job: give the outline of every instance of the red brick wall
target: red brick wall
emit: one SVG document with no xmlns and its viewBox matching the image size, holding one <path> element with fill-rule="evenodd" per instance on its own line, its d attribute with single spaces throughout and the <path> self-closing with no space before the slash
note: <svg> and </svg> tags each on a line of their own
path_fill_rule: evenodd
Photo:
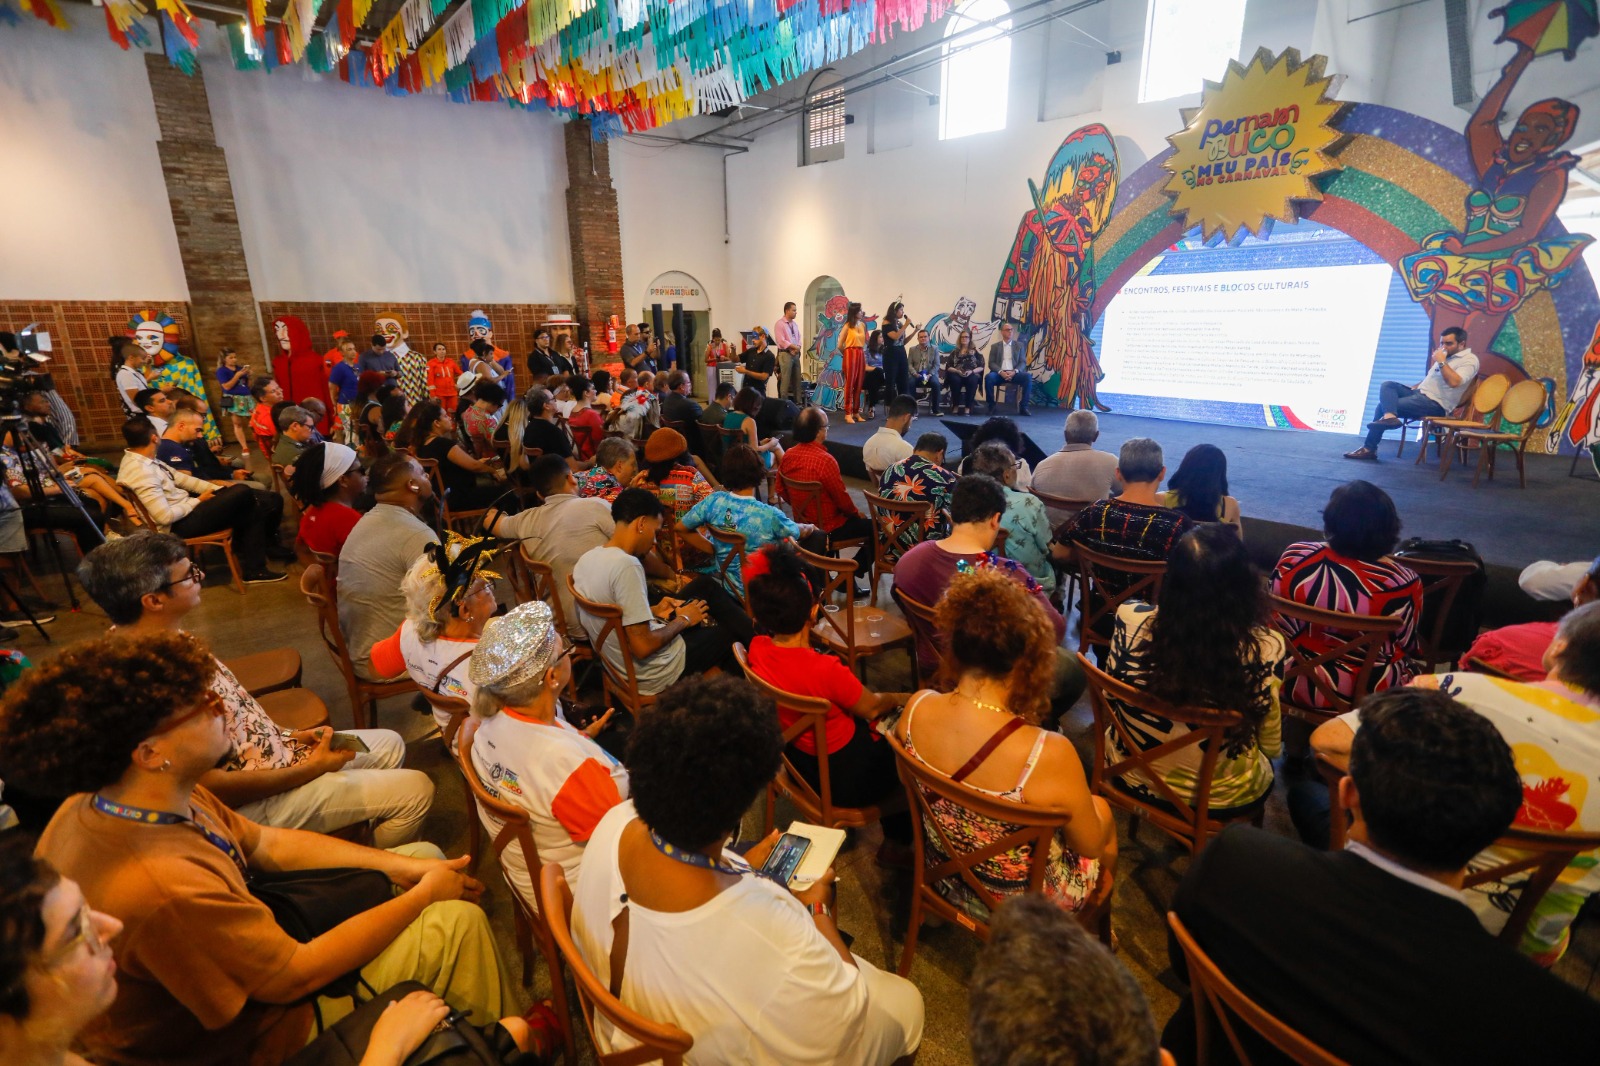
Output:
<svg viewBox="0 0 1600 1066">
<path fill-rule="evenodd" d="M 611 183 L 608 143 L 593 141 L 588 120 L 569 121 L 564 130 L 569 179 L 567 210 L 577 319 L 591 330 L 591 351 L 603 350 L 606 318 L 611 315 L 626 315 L 617 195 Z"/>
<path fill-rule="evenodd" d="M 54 348 L 51 370 L 60 393 L 74 413 L 86 447 L 120 448 L 123 444 L 120 430 L 124 417 L 110 375 L 108 337 L 127 334 L 127 323 L 137 311 L 148 310 L 168 313 L 181 330 L 180 350 L 196 357 L 203 375 L 210 380 L 215 358 L 196 351 L 187 303 L 103 301 L 53 301 L 0 300 L 0 326 L 16 332 L 32 321 L 50 333 Z"/>
</svg>

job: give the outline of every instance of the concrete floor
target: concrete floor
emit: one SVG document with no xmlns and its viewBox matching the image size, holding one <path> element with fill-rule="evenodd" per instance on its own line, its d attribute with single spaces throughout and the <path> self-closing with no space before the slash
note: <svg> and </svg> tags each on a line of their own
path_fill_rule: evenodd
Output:
<svg viewBox="0 0 1600 1066">
<path fill-rule="evenodd" d="M 298 570 L 283 584 L 249 586 L 242 597 L 229 587 L 221 558 L 204 557 L 208 572 L 202 606 L 189 618 L 189 627 L 222 658 L 273 647 L 296 646 L 305 661 L 304 683 L 328 703 L 334 725 L 348 727 L 352 721 L 342 678 L 316 636 L 312 611 L 298 590 Z M 1147 826 L 1130 839 L 1126 816 L 1118 814 L 1120 857 L 1113 912 L 1117 956 L 1140 982 L 1158 1026 L 1164 1025 L 1183 993 L 1169 966 L 1164 911 L 1188 866 L 1187 851 Z M 976 937 L 952 925 L 924 929 L 910 977 L 924 994 L 928 1019 L 919 1062 L 931 1066 L 969 1062 L 966 1018 L 968 981 L 979 947 Z M 872 861 L 880 833 L 872 826 L 839 858 L 838 924 L 855 937 L 855 953 L 886 969 L 896 969 L 905 924 L 908 875 L 889 873 Z M 432 719 L 417 714 L 403 697 L 382 705 L 378 725 L 400 731 L 409 742 L 408 765 L 429 772 L 438 789 L 423 835 L 453 856 L 467 850 L 470 809 L 465 786 L 434 732 Z M 46 645 L 32 630 L 14 631 L 11 643 L 38 662 L 62 645 L 99 636 L 108 624 L 103 614 L 86 600 L 80 612 L 69 612 L 58 574 L 39 574 L 45 593 L 59 602 L 56 621 L 47 627 L 55 643 Z M 478 856 L 475 870 L 489 888 L 484 902 L 497 933 L 509 986 L 514 987 L 521 968 L 514 943 L 509 898 L 491 857 Z M 1600 922 L 1589 920 L 1577 926 L 1572 947 L 1555 972 L 1594 994 L 1600 959 Z M 909 662 L 898 652 L 869 667 L 869 684 L 881 691 L 904 691 L 910 687 Z M 1086 758 L 1091 754 L 1091 714 L 1083 701 L 1062 724 Z M 1270 830 L 1293 836 L 1280 785 L 1269 799 L 1265 823 Z M 754 839 L 762 832 L 763 804 L 759 802 L 746 816 L 744 836 Z M 531 995 L 548 996 L 548 971 L 536 964 Z M 785 826 L 795 814 L 780 802 L 777 823 Z M 510 603 L 510 589 L 502 588 L 501 603 Z M 586 1045 L 579 1060 L 594 1061 Z M 530 993 L 518 993 L 522 1010 Z"/>
</svg>

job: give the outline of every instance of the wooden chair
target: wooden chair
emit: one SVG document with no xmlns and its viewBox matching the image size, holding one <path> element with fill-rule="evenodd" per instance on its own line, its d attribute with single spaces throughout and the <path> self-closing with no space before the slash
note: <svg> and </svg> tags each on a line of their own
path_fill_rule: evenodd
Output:
<svg viewBox="0 0 1600 1066">
<path fill-rule="evenodd" d="M 599 979 L 578 950 L 571 935 L 572 894 L 560 864 L 550 863 L 543 866 L 539 883 L 540 909 L 546 918 L 553 941 L 574 978 L 580 1008 L 599 1066 L 636 1066 L 658 1062 L 666 1066 L 682 1066 L 685 1054 L 693 1047 L 693 1037 L 674 1025 L 652 1021 L 624 1005 Z M 600 1053 L 594 1018 L 597 1012 L 619 1031 L 639 1044 L 635 1047 L 608 1053 Z"/>
<path fill-rule="evenodd" d="M 277 689 L 257 697 L 257 701 L 276 725 L 283 729 L 298 731 L 313 729 L 330 724 L 330 718 L 326 705 L 315 692 L 304 688 Z"/>
<path fill-rule="evenodd" d="M 1275 624 L 1286 637 L 1282 688 L 1279 695 L 1282 712 L 1317 725 L 1349 711 L 1373 691 L 1374 676 L 1379 666 L 1378 657 L 1384 642 L 1401 628 L 1401 619 L 1396 616 L 1367 616 L 1313 607 L 1270 594 Z M 1319 668 L 1347 656 L 1358 656 L 1361 662 L 1355 673 L 1352 693 L 1342 695 Z M 1290 619 L 1306 625 L 1305 633 L 1320 639 L 1328 648 L 1318 653 L 1301 648 L 1296 642 L 1283 620 Z M 1294 686 L 1303 678 L 1328 706 L 1321 707 L 1293 699 Z"/>
<path fill-rule="evenodd" d="M 670 428 L 681 434 L 687 443 L 691 454 L 700 456 L 702 449 L 702 442 L 698 423 L 687 421 L 663 420 L 661 424 L 663 428 Z M 640 452 L 642 456 L 642 445 Z"/>
<path fill-rule="evenodd" d="M 621 608 L 614 604 L 605 604 L 587 599 L 577 592 L 573 579 L 570 574 L 567 579 L 568 588 L 578 609 L 600 620 L 602 629 L 590 640 L 594 656 L 601 664 L 603 689 L 608 698 L 615 697 L 624 708 L 637 717 L 655 702 L 656 696 L 641 693 L 638 687 L 636 663 L 623 626 Z M 621 671 L 602 653 L 608 639 L 617 642 L 622 666 Z"/>
<path fill-rule="evenodd" d="M 747 551 L 747 537 L 733 530 L 707 525 L 701 532 L 715 545 L 720 543 L 728 550 L 717 557 L 717 578 L 727 592 L 742 603 L 748 614 L 750 609 L 748 586 L 745 582 Z"/>
<path fill-rule="evenodd" d="M 278 492 L 285 500 L 285 513 L 291 516 L 300 512 L 299 501 L 290 490 L 285 465 L 272 463 L 271 468 L 274 491 Z"/>
<path fill-rule="evenodd" d="M 913 637 L 913 649 L 912 653 L 914 685 L 918 688 L 924 687 L 923 673 L 926 668 L 916 650 L 922 638 L 928 645 L 938 650 L 940 657 L 944 654 L 943 636 L 938 631 L 934 606 L 927 605 L 907 595 L 897 587 L 891 585 L 891 596 L 900 609 Z M 931 675 L 926 681 L 933 683 Z"/>
<path fill-rule="evenodd" d="M 852 672 L 862 672 L 860 660 L 886 652 L 904 644 L 910 651 L 914 673 L 916 668 L 913 631 L 905 620 L 876 608 L 854 604 L 852 593 L 857 566 L 856 561 L 818 555 L 798 548 L 798 557 L 824 574 L 824 586 L 816 591 L 819 608 L 818 620 L 812 631 L 813 642 L 844 658 Z M 881 620 L 876 624 L 877 634 L 873 635 L 865 619 L 872 614 L 882 615 Z"/>
<path fill-rule="evenodd" d="M 910 913 L 898 973 L 908 977 L 912 965 L 925 912 L 961 926 L 986 942 L 990 935 L 989 924 L 948 902 L 937 887 L 946 881 L 962 882 L 991 912 L 1004 901 L 979 879 L 974 868 L 1001 853 L 1023 847 L 1030 849 L 1026 892 L 1041 893 L 1049 866 L 1052 839 L 1071 821 L 1071 814 L 1064 809 L 1025 804 L 996 797 L 957 782 L 908 753 L 900 739 L 891 733 L 888 737 L 912 813 L 914 860 Z M 933 815 L 932 803 L 940 798 L 974 814 L 1012 827 L 1004 836 L 977 847 L 960 845 Z M 1077 915 L 1079 922 L 1109 946 L 1111 942 L 1111 906 L 1109 895 L 1102 907 L 1088 907 Z"/>
<path fill-rule="evenodd" d="M 321 566 L 313 564 L 303 571 L 300 588 L 317 613 L 318 629 L 324 646 L 342 673 L 350 700 L 353 720 L 357 729 L 375 726 L 378 700 L 417 691 L 418 687 L 409 676 L 390 680 L 372 681 L 357 676 L 340 626 L 334 598 L 329 594 Z"/>
<path fill-rule="evenodd" d="M 1114 624 L 1117 611 L 1124 602 L 1138 598 L 1153 604 L 1157 602 L 1167 565 L 1165 560 L 1155 561 L 1134 560 L 1105 554 L 1092 550 L 1081 544 L 1073 544 L 1073 554 L 1078 566 L 1082 592 L 1079 644 L 1078 653 L 1086 652 L 1090 646 L 1109 647 L 1110 638 L 1098 631 L 1102 625 L 1109 631 Z M 1119 574 L 1133 579 L 1119 592 L 1112 592 L 1106 585 L 1107 574 Z"/>
<path fill-rule="evenodd" d="M 1528 442 L 1536 429 L 1538 417 L 1548 403 L 1548 394 L 1544 383 L 1536 379 L 1527 379 L 1512 386 L 1499 406 L 1493 426 L 1465 427 L 1452 430 L 1441 464 L 1441 481 L 1448 473 L 1451 461 L 1449 445 L 1464 449 L 1476 445 L 1478 452 L 1478 462 L 1474 473 L 1473 486 L 1477 487 L 1481 475 L 1487 468 L 1489 480 L 1493 480 L 1496 454 L 1503 448 L 1512 451 L 1516 460 L 1521 488 L 1526 489 L 1525 455 Z"/>
<path fill-rule="evenodd" d="M 925 501 L 895 501 L 867 492 L 865 495 L 873 528 L 873 551 L 871 585 L 871 604 L 877 604 L 879 582 L 886 575 L 892 576 L 898 560 L 905 552 L 925 538 L 931 502 Z"/>
<path fill-rule="evenodd" d="M 240 595 L 244 595 L 245 589 L 237 557 L 233 549 L 233 538 L 231 528 L 210 534 L 182 538 L 192 555 L 205 548 L 218 548 L 224 553 L 233 579 L 234 588 Z M 160 530 L 136 493 L 130 490 L 124 494 L 138 514 L 144 529 Z"/>
<path fill-rule="evenodd" d="M 417 461 L 427 472 L 438 504 L 439 530 L 441 537 L 447 531 L 453 530 L 465 536 L 477 535 L 477 529 L 489 508 L 459 510 L 449 506 L 448 495 L 437 460 L 418 457 Z"/>
<path fill-rule="evenodd" d="M 593 666 L 596 655 L 586 636 L 575 636 L 585 632 L 579 627 L 570 625 L 564 604 L 558 593 L 554 572 L 550 565 L 528 557 L 525 543 L 517 553 L 528 580 L 529 600 L 544 600 L 551 608 L 553 622 L 572 648 L 572 657 L 575 668 L 566 691 L 571 702 L 576 703 L 578 691 L 581 686 L 579 664 L 585 664 L 584 677 Z"/>
<path fill-rule="evenodd" d="M 782 476 L 783 495 L 788 498 L 794 520 L 802 524 L 814 524 L 821 511 L 821 502 L 823 498 L 823 488 L 820 482 L 797 480 Z M 859 551 L 867 545 L 867 537 L 837 537 L 829 536 L 829 551 L 838 553 L 850 548 L 855 548 Z"/>
<path fill-rule="evenodd" d="M 460 743 L 455 758 L 475 804 L 472 814 L 473 839 L 471 853 L 475 861 L 479 856 L 483 817 L 486 813 L 502 824 L 490 845 L 512 899 L 515 937 L 522 962 L 521 980 L 524 987 L 531 986 L 534 950 L 543 957 L 550 972 L 553 1011 L 560 1027 L 559 1036 L 563 1052 L 570 1060 L 572 1052 L 570 1012 L 560 957 L 537 898 L 527 899 L 506 874 L 505 854 L 513 844 L 517 845 L 537 896 L 537 874 L 542 868 L 529 817 L 524 809 L 503 802 L 487 792 L 472 761 L 471 752 L 478 722 L 470 720 L 459 733 Z"/>
<path fill-rule="evenodd" d="M 1009 536 L 1009 530 L 1001 526 L 997 531 L 996 538 L 992 550 L 996 556 L 1003 557 L 1007 557 L 1006 546 Z"/>
<path fill-rule="evenodd" d="M 1219 820 L 1210 813 L 1210 794 L 1217 759 L 1227 744 L 1226 733 L 1243 721 L 1237 712 L 1207 708 L 1173 706 L 1104 672 L 1080 652 L 1079 659 L 1087 677 L 1094 718 L 1095 751 L 1090 771 L 1091 790 L 1115 807 L 1122 807 L 1136 819 L 1143 818 L 1188 847 L 1192 856 L 1201 852 L 1210 836 L 1229 825 L 1247 821 L 1259 828 L 1264 816 L 1265 798 L 1236 814 Z M 1183 799 L 1165 780 L 1154 764 L 1157 760 L 1195 746 L 1201 751 L 1201 765 L 1195 777 L 1193 802 Z M 1187 733 L 1142 751 L 1125 717 L 1110 703 L 1113 699 L 1127 708 L 1138 718 L 1162 718 L 1187 726 Z M 1138 771 L 1147 787 L 1161 798 L 1157 801 L 1143 798 L 1118 785 L 1118 779 Z M 1114 734 L 1125 757 L 1112 762 L 1107 733 Z"/>
<path fill-rule="evenodd" d="M 830 763 L 824 722 L 832 706 L 828 700 L 788 692 L 766 681 L 750 668 L 744 645 L 735 643 L 734 654 L 746 678 L 777 705 L 795 714 L 797 719 L 783 732 L 785 752 L 778 774 L 768 785 L 764 834 L 774 826 L 777 795 L 782 793 L 794 803 L 805 821 L 833 828 L 858 828 L 880 821 L 882 816 L 906 809 L 898 796 L 876 806 L 851 808 L 835 805 L 832 800 Z M 790 762 L 786 747 L 808 731 L 813 739 L 818 762 L 818 786 L 814 789 Z M 870 728 L 865 722 L 856 728 Z"/>
<path fill-rule="evenodd" d="M 1478 571 L 1478 564 L 1469 560 L 1437 559 L 1403 554 L 1395 557 L 1395 561 L 1417 573 L 1422 580 L 1425 609 L 1432 606 L 1434 613 L 1431 625 L 1423 629 L 1419 617 L 1418 638 L 1422 660 L 1426 667 L 1453 660 L 1452 652 L 1465 652 L 1465 648 L 1445 649 L 1443 643 L 1453 606 L 1464 583 Z"/>
<path fill-rule="evenodd" d="M 249 654 L 222 661 L 246 691 L 257 698 L 276 691 L 300 687 L 303 671 L 303 665 L 300 653 L 296 648 L 284 647 Z"/>
<path fill-rule="evenodd" d="M 1057 530 L 1074 519 L 1080 511 L 1095 501 L 1091 500 L 1079 500 L 1052 495 L 1030 487 L 1029 492 L 1044 503 L 1052 525 L 1052 530 Z"/>
<path fill-rule="evenodd" d="M 1436 441 L 1442 458 L 1444 438 L 1452 428 L 1485 424 L 1504 396 L 1509 384 L 1507 375 L 1495 375 L 1489 378 L 1475 378 L 1455 409 L 1446 415 L 1424 417 L 1420 419 L 1401 419 L 1401 431 L 1397 457 L 1402 456 L 1408 430 L 1411 425 L 1420 423 L 1418 435 L 1420 450 L 1415 464 L 1419 465 L 1426 459 L 1430 437 Z"/>
<path fill-rule="evenodd" d="M 1236 987 L 1204 952 L 1175 913 L 1167 912 L 1168 924 L 1185 957 L 1194 1004 L 1197 1036 L 1197 1062 L 1214 1061 L 1211 1051 L 1215 1038 L 1213 1024 L 1220 1025 L 1237 1061 L 1245 1066 L 1252 1062 L 1235 1026 L 1235 1018 L 1299 1066 L 1347 1066 L 1345 1061 L 1324 1050 L 1285 1024 Z"/>
<path fill-rule="evenodd" d="M 467 700 L 459 697 L 447 696 L 419 686 L 419 689 L 427 702 L 435 712 L 441 712 L 448 716 L 446 724 L 441 727 L 441 735 L 447 750 L 454 750 L 456 740 L 464 723 L 470 718 L 470 706 Z"/>
</svg>

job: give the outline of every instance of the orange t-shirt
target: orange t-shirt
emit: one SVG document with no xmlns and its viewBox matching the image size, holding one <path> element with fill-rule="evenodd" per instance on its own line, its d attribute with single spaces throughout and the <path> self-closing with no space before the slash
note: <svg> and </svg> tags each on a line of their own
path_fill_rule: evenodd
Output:
<svg viewBox="0 0 1600 1066">
<path fill-rule="evenodd" d="M 61 806 L 41 837 L 37 852 L 65 876 L 76 880 L 96 909 L 121 919 L 125 927 L 112 945 L 118 968 L 118 994 L 111 1008 L 82 1032 L 81 1039 L 92 1061 L 127 1066 L 208 1066 L 226 1064 L 277 1065 L 306 1042 L 313 1018 L 310 1004 L 276 1005 L 251 1000 L 252 994 L 287 965 L 299 946 L 248 889 L 235 861 L 189 824 L 148 825 L 95 811 L 90 794 L 78 794 Z M 192 802 L 196 820 L 249 856 L 259 844 L 260 827 L 231 811 L 204 788 L 197 788 Z"/>
<path fill-rule="evenodd" d="M 849 348 L 865 348 L 867 336 L 867 332 L 864 324 L 859 322 L 853 326 L 846 324 L 841 327 L 840 336 L 838 347 L 842 350 Z"/>
</svg>

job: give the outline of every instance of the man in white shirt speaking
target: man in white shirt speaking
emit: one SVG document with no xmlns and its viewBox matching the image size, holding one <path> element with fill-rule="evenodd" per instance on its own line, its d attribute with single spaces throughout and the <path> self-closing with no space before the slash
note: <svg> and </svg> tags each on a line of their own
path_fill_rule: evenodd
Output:
<svg viewBox="0 0 1600 1066">
<path fill-rule="evenodd" d="M 1467 333 L 1459 327 L 1450 327 L 1441 332 L 1438 349 L 1432 353 L 1430 368 L 1423 381 L 1414 387 L 1391 381 L 1382 383 L 1376 412 L 1362 447 L 1345 454 L 1345 458 L 1376 461 L 1376 447 L 1386 431 L 1402 427 L 1402 420 L 1444 416 L 1459 405 L 1479 371 L 1479 359 L 1467 345 Z"/>
</svg>

